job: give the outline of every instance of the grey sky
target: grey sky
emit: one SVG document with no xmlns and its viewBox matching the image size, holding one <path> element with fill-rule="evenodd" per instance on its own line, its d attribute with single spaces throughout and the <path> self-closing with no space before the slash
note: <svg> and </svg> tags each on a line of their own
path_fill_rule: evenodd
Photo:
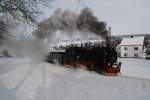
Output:
<svg viewBox="0 0 150 100">
<path fill-rule="evenodd" d="M 84 0 L 85 2 L 78 3 L 76 2 L 80 0 L 57 0 L 53 2 L 52 9 L 48 10 L 45 10 L 45 12 L 50 12 L 43 16 L 45 16 L 46 17 L 53 12 L 53 10 L 57 8 L 68 9 L 79 12 L 84 6 L 86 6 L 90 7 L 93 11 L 95 16 L 97 16 L 99 20 L 104 21 L 110 26 L 112 27 L 112 30 L 113 34 L 136 34 L 145 33 L 150 34 L 150 12 L 149 14 L 150 6 L 150 0 Z"/>
</svg>

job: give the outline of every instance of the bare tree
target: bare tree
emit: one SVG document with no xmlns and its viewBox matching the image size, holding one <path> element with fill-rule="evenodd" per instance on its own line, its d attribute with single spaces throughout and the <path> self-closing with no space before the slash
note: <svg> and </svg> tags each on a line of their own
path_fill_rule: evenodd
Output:
<svg viewBox="0 0 150 100">
<path fill-rule="evenodd" d="M 10 19 L 12 19 L 14 22 L 14 19 L 19 21 L 22 21 L 28 24 L 35 23 L 36 23 L 38 14 L 40 14 L 39 10 L 38 8 L 40 4 L 48 4 L 52 3 L 50 2 L 54 0 L 0 0 L 0 40 L 4 39 L 5 37 L 4 35 L 9 32 L 7 32 L 10 22 L 9 23 Z M 7 16 L 8 18 L 6 18 Z M 9 18 L 9 21 L 8 20 Z M 14 23 L 13 24 L 14 26 Z"/>
<path fill-rule="evenodd" d="M 21 18 L 22 18 L 28 21 L 35 22 L 36 20 L 35 21 L 36 17 L 36 13 L 37 14 L 41 13 L 38 11 L 37 12 L 38 6 L 39 3 L 43 3 L 49 1 L 53 1 L 51 0 L 0 0 L 0 14 L 9 14 L 13 16 L 13 17 L 21 20 Z"/>
<path fill-rule="evenodd" d="M 5 22 L 3 17 L 0 17 L 0 46 L 1 44 L 1 40 L 5 40 L 6 39 L 10 36 L 12 36 L 8 33 L 8 29 L 10 26 L 10 24 Z"/>
<path fill-rule="evenodd" d="M 3 20 L 0 20 L 0 39 L 4 39 L 4 34 L 2 33 L 6 32 L 7 28 L 5 22 L 4 24 Z"/>
</svg>

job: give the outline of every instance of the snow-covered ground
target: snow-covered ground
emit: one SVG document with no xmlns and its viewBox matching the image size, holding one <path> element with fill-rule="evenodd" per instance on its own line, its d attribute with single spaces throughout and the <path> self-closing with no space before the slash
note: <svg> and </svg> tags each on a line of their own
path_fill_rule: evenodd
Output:
<svg viewBox="0 0 150 100">
<path fill-rule="evenodd" d="M 122 62 L 121 75 L 124 76 L 135 77 L 139 78 L 146 79 L 150 80 L 150 60 L 139 59 L 133 58 L 121 58 L 118 60 Z"/>
<path fill-rule="evenodd" d="M 74 69 L 68 69 L 61 67 L 58 65 L 53 65 L 48 63 L 42 62 L 32 62 L 28 59 L 15 58 L 3 59 L 0 58 L 0 100 L 149 100 L 150 96 L 150 83 L 149 78 L 150 66 L 149 68 L 150 61 L 143 60 L 139 59 L 120 59 L 123 63 L 121 72 L 123 76 L 129 76 L 127 77 L 117 76 L 113 77 L 100 75 L 93 73 L 80 69 L 72 70 Z M 137 78 L 132 78 L 136 75 Z M 145 79 L 139 79 L 141 78 L 147 78 Z M 132 77 L 131 79 L 130 76 Z"/>
</svg>

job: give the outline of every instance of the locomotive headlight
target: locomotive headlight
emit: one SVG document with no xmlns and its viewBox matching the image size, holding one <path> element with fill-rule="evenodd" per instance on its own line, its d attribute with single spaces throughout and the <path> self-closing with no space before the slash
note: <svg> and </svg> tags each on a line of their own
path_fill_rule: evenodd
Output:
<svg viewBox="0 0 150 100">
<path fill-rule="evenodd" d="M 81 57 L 77 56 L 77 60 L 78 59 Z"/>
<path fill-rule="evenodd" d="M 110 64 L 112 63 L 108 63 L 108 66 L 112 65 Z"/>
<path fill-rule="evenodd" d="M 117 66 L 116 62 L 115 65 L 114 63 L 112 67 L 116 68 Z"/>
</svg>

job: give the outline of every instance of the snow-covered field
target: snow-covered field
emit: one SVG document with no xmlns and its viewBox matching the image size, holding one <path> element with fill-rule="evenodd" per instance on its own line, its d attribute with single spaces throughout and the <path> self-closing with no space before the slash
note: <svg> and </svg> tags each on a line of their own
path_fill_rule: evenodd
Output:
<svg viewBox="0 0 150 100">
<path fill-rule="evenodd" d="M 113 77 L 100 75 L 93 73 L 80 69 L 72 70 L 74 69 L 68 69 L 61 67 L 58 65 L 54 65 L 43 62 L 32 62 L 28 59 L 18 58 L 14 58 L 4 59 L 0 58 L 0 100 L 149 100 L 150 96 L 150 73 L 149 75 L 150 69 L 150 61 L 143 60 L 141 59 L 120 59 L 123 63 L 121 72 L 122 74 L 121 76 L 117 76 Z M 135 78 L 132 77 L 137 77 Z M 140 78 L 145 78 L 143 79 Z"/>
</svg>

